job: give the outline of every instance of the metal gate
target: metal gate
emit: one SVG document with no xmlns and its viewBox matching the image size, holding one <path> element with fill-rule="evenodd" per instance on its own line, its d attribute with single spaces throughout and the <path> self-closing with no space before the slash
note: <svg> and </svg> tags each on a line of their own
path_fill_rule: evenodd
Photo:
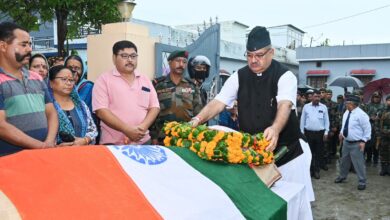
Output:
<svg viewBox="0 0 390 220">
<path fill-rule="evenodd" d="M 219 73 L 220 57 L 220 24 L 214 24 L 208 28 L 191 44 L 185 47 L 179 47 L 171 45 L 160 43 L 155 43 L 155 63 L 156 77 L 161 76 L 169 72 L 169 69 L 167 59 L 170 53 L 176 50 L 181 50 L 186 49 L 189 53 L 189 57 L 193 57 L 197 55 L 203 55 L 209 58 L 211 63 L 210 75 L 205 81 L 203 85 L 205 89 L 209 91 L 213 80 Z M 188 76 L 188 72 L 186 71 L 186 76 Z"/>
</svg>

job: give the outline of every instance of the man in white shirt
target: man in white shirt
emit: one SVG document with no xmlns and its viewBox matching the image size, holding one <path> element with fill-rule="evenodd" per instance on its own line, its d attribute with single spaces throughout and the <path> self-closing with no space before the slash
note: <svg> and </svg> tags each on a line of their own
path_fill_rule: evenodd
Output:
<svg viewBox="0 0 390 220">
<path fill-rule="evenodd" d="M 306 104 L 303 108 L 300 123 L 301 132 L 304 133 L 307 138 L 312 154 L 312 158 L 310 170 L 313 177 L 320 180 L 320 166 L 324 164 L 323 157 L 324 159 L 324 139 L 326 141 L 329 130 L 329 119 L 327 107 L 324 104 L 320 103 L 320 92 L 316 90 L 313 94 L 311 103 Z"/>
<path fill-rule="evenodd" d="M 238 115 L 240 130 L 252 134 L 264 132 L 264 136 L 270 143 L 266 150 L 277 151 L 283 146 L 287 146 L 289 151 L 283 158 L 275 163 L 281 172 L 284 180 L 294 182 L 298 182 L 306 185 L 308 201 L 314 201 L 314 194 L 312 188 L 309 169 L 311 157 L 309 148 L 306 143 L 300 141 L 301 133 L 299 127 L 299 123 L 295 112 L 297 85 L 297 80 L 294 74 L 286 67 L 273 59 L 274 51 L 271 45 L 269 34 L 266 28 L 257 26 L 249 33 L 246 49 L 247 65 L 236 72 L 227 80 L 219 94 L 209 103 L 204 108 L 197 116 L 192 119 L 191 123 L 195 126 L 207 121 L 223 111 L 226 106 L 233 106 L 235 100 L 238 101 Z"/>
<path fill-rule="evenodd" d="M 368 116 L 363 110 L 358 107 L 359 106 L 360 98 L 357 96 L 351 95 L 346 97 L 346 105 L 347 111 L 344 113 L 343 118 L 342 127 L 340 133 L 340 138 L 343 142 L 342 155 L 340 162 L 340 171 L 339 176 L 335 179 L 335 183 L 340 183 L 344 181 L 347 177 L 350 167 L 352 161 L 354 167 L 358 178 L 358 190 L 364 190 L 366 187 L 366 170 L 364 156 L 364 152 L 365 144 L 371 137 L 371 127 Z"/>
</svg>

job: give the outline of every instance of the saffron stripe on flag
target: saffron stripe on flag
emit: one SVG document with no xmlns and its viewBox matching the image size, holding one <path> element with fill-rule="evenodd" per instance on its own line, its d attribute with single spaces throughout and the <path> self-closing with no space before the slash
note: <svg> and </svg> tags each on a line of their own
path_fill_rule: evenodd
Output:
<svg viewBox="0 0 390 220">
<path fill-rule="evenodd" d="M 11 155 L 0 158 L 0 189 L 13 203 L 17 209 L 22 219 L 162 219 L 159 214 L 146 199 L 134 182 L 123 170 L 111 153 L 106 147 L 89 147 L 73 147 L 37 150 L 27 150 Z"/>
<path fill-rule="evenodd" d="M 220 187 L 197 171 L 176 154 L 167 148 L 160 146 L 140 146 L 110 146 L 109 148 L 123 168 L 138 186 L 145 196 L 161 215 L 165 219 L 244 219 L 244 217 L 231 200 Z"/>
<path fill-rule="evenodd" d="M 168 147 L 173 151 L 200 172 L 221 187 L 240 210 L 246 219 L 273 219 L 278 220 L 283 219 L 287 219 L 287 202 L 285 201 L 269 189 L 259 178 L 252 169 L 249 168 L 248 165 L 219 163 L 206 161 L 201 159 L 195 154 L 187 149 L 176 147 Z"/>
</svg>

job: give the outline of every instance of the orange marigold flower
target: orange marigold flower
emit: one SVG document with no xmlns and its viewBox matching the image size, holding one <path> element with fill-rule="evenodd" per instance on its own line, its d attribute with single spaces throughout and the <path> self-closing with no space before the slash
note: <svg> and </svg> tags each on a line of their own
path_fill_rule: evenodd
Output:
<svg viewBox="0 0 390 220">
<path fill-rule="evenodd" d="M 170 146 L 171 144 L 170 143 L 172 138 L 168 136 L 165 137 L 163 142 L 165 146 Z"/>
<path fill-rule="evenodd" d="M 203 131 L 199 133 L 197 137 L 198 142 L 199 141 L 202 141 L 204 138 L 204 131 Z"/>
<path fill-rule="evenodd" d="M 176 145 L 179 147 L 182 147 L 182 140 L 183 139 L 179 138 Z"/>
</svg>

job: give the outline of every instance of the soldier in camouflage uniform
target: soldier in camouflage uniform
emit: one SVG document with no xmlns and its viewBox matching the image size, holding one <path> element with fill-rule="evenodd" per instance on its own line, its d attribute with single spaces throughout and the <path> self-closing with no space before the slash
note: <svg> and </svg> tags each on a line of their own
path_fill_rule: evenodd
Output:
<svg viewBox="0 0 390 220">
<path fill-rule="evenodd" d="M 380 121 L 381 115 L 384 109 L 384 106 L 379 102 L 381 102 L 381 98 L 380 93 L 376 92 L 372 94 L 371 101 L 367 106 L 367 113 L 369 116 L 372 129 L 372 132 L 371 139 L 367 144 L 365 149 L 366 155 L 367 153 L 366 160 L 367 163 L 371 163 L 372 158 L 375 165 L 376 164 L 378 163 L 378 145 L 380 142 Z"/>
<path fill-rule="evenodd" d="M 170 69 L 170 73 L 167 75 L 154 80 L 155 87 L 158 97 L 160 105 L 160 112 L 153 126 L 151 133 L 153 144 L 161 144 L 164 137 L 164 135 L 161 131 L 163 124 L 168 121 L 190 121 L 192 117 L 193 117 L 199 113 L 202 107 L 200 93 L 198 87 L 194 84 L 192 80 L 184 77 L 184 73 L 187 66 L 188 51 L 173 51 L 168 58 Z"/>
<path fill-rule="evenodd" d="M 363 91 L 359 89 L 355 90 L 354 91 L 352 94 L 360 97 L 360 100 L 359 109 L 360 107 L 363 111 L 367 113 L 367 106 L 364 102 L 363 97 Z"/>
<path fill-rule="evenodd" d="M 380 175 L 382 176 L 387 175 L 385 174 L 390 175 L 390 95 L 388 95 L 386 99 L 386 107 L 383 112 L 380 122 L 380 127 L 381 143 L 379 146 L 379 151 L 381 163 L 381 168 Z"/>
<path fill-rule="evenodd" d="M 336 108 L 335 123 L 337 126 L 337 130 L 338 136 L 339 136 L 342 123 L 342 119 L 343 115 L 346 110 L 346 107 L 344 101 L 344 96 L 342 95 L 338 95 L 337 98 Z M 340 145 L 340 149 L 342 144 L 338 138 L 336 146 L 337 145 Z M 340 155 L 341 155 L 341 151 L 340 150 Z M 337 151 L 337 146 L 336 149 Z"/>
<path fill-rule="evenodd" d="M 326 90 L 325 88 L 321 88 L 319 89 L 320 95 L 320 102 L 325 105 L 327 101 L 326 96 Z"/>
<path fill-rule="evenodd" d="M 332 97 L 333 93 L 332 90 L 328 89 L 326 91 L 326 96 L 328 112 L 330 123 L 330 127 L 328 137 L 328 149 L 327 147 L 328 153 L 328 163 L 330 163 L 330 161 L 331 157 L 335 155 L 337 150 L 337 144 L 339 132 L 339 127 L 341 127 L 341 119 L 339 120 L 337 116 L 337 106 L 338 106 L 336 102 L 332 101 Z"/>
</svg>

